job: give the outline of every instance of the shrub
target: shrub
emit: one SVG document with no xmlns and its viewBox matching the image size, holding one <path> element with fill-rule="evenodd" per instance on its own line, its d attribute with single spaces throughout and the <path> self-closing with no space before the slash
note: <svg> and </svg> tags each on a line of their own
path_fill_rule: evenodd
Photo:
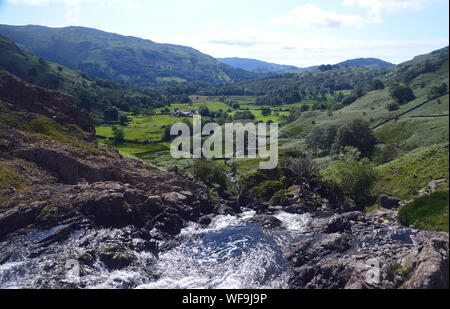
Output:
<svg viewBox="0 0 450 309">
<path fill-rule="evenodd" d="M 281 166 L 285 171 L 289 171 L 289 173 L 286 173 L 289 179 L 288 184 L 292 183 L 302 185 L 309 182 L 317 173 L 318 169 L 316 165 L 313 161 L 309 156 L 305 156 L 295 157 L 286 156 L 281 158 Z"/>
<path fill-rule="evenodd" d="M 392 103 L 388 103 L 386 106 L 386 109 L 390 111 L 395 111 L 399 109 L 400 107 L 400 105 L 399 104 L 395 102 L 390 102 Z"/>
<path fill-rule="evenodd" d="M 254 120 L 255 118 L 255 116 L 249 111 L 237 111 L 234 116 L 234 120 L 242 120 L 246 119 L 249 120 Z"/>
<path fill-rule="evenodd" d="M 264 201 L 269 201 L 274 194 L 284 188 L 280 181 L 270 180 L 269 181 L 265 181 L 262 185 L 255 187 L 254 190 L 257 194 L 259 198 L 260 199 Z"/>
<path fill-rule="evenodd" d="M 125 141 L 125 137 L 123 129 L 115 127 L 113 127 L 113 143 L 116 145 L 120 145 L 124 143 Z"/>
<path fill-rule="evenodd" d="M 375 182 L 377 177 L 377 175 L 372 165 L 368 159 L 363 159 L 360 161 L 337 161 L 326 169 L 321 172 L 322 180 L 328 187 L 340 189 L 346 196 L 354 200 L 359 206 L 369 197 L 371 189 Z"/>
<path fill-rule="evenodd" d="M 219 186 L 223 189 L 226 189 L 227 185 L 227 179 L 222 169 L 215 164 L 206 160 L 202 159 L 194 160 L 193 169 L 193 175 L 196 180 L 202 181 L 205 185 L 209 186 L 213 186 L 215 184 Z"/>
<path fill-rule="evenodd" d="M 375 154 L 373 160 L 379 165 L 388 163 L 392 161 L 397 157 L 398 153 L 398 152 L 395 146 L 388 144 L 382 146 L 375 151 Z"/>
<path fill-rule="evenodd" d="M 270 204 L 273 205 L 286 206 L 289 204 L 289 200 L 287 197 L 287 191 L 285 190 L 280 190 L 273 195 L 270 201 Z"/>
</svg>

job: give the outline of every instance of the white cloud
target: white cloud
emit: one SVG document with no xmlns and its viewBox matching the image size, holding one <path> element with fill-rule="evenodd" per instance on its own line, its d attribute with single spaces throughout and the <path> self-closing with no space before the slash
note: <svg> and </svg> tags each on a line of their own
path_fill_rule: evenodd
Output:
<svg viewBox="0 0 450 309">
<path fill-rule="evenodd" d="M 300 28 L 308 28 L 312 27 L 325 28 L 343 26 L 361 26 L 364 20 L 360 15 L 338 14 L 335 12 L 326 11 L 313 4 L 309 3 L 302 6 L 296 7 L 290 12 L 288 16 L 279 18 L 273 18 L 269 20 L 269 24 L 288 25 L 295 25 Z"/>
<path fill-rule="evenodd" d="M 238 31 L 222 31 L 215 29 L 210 30 L 191 36 L 169 40 L 170 43 L 191 46 L 207 54 L 217 57 L 232 57 L 237 56 L 245 58 L 253 58 L 275 63 L 295 65 L 301 67 L 323 64 L 334 64 L 351 58 L 370 57 L 380 58 L 395 63 L 399 63 L 410 59 L 417 55 L 429 52 L 436 49 L 449 45 L 449 38 L 433 39 L 403 40 L 363 40 L 341 39 L 326 36 L 306 39 L 299 36 L 275 31 L 268 31 L 257 29 L 242 29 Z M 167 42 L 167 38 L 158 39 L 152 38 L 158 42 Z"/>
<path fill-rule="evenodd" d="M 408 10 L 419 10 L 424 8 L 427 4 L 439 2 L 444 2 L 447 0 L 343 0 L 342 6 L 349 7 L 359 7 L 367 10 L 364 14 L 341 14 L 331 11 L 326 11 L 314 4 L 309 3 L 295 8 L 285 17 L 269 19 L 268 23 L 272 25 L 294 25 L 301 29 L 310 28 L 330 28 L 344 26 L 353 26 L 360 27 L 367 23 L 379 23 L 383 21 L 382 17 L 386 13 L 393 13 Z"/>
<path fill-rule="evenodd" d="M 351 6 L 362 7 L 368 9 L 366 16 L 366 22 L 382 22 L 382 15 L 386 13 L 394 13 L 402 11 L 413 10 L 419 10 L 424 8 L 428 4 L 447 1 L 445 0 L 344 0 L 342 4 L 344 6 Z"/>
</svg>

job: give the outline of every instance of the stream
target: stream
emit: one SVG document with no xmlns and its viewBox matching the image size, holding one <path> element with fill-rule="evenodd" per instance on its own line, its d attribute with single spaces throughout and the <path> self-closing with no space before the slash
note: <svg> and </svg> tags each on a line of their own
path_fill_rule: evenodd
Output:
<svg viewBox="0 0 450 309">
<path fill-rule="evenodd" d="M 46 245 L 44 241 L 62 226 L 46 231 L 37 231 L 11 239 L 0 244 L 0 253 L 11 255 L 0 267 L 0 288 L 57 288 L 68 287 L 89 289 L 93 288 L 144 289 L 186 289 L 190 288 L 221 289 L 255 289 L 286 288 L 289 275 L 286 260 L 283 253 L 287 246 L 299 240 L 309 219 L 309 215 L 295 215 L 282 212 L 273 215 L 283 222 L 281 229 L 264 231 L 259 223 L 249 223 L 248 219 L 256 215 L 254 211 L 245 211 L 238 215 L 220 215 L 215 217 L 210 225 L 206 228 L 191 222 L 176 239 L 159 242 L 160 252 L 157 256 L 147 250 L 131 250 L 135 261 L 130 265 L 119 270 L 110 270 L 97 257 L 89 266 L 81 265 L 77 277 L 70 277 L 68 271 L 74 266 L 69 263 L 86 252 L 92 252 L 111 240 L 119 242 L 130 234 L 128 228 L 118 229 L 81 229 L 73 231 L 66 239 Z M 136 237 L 132 242 L 138 244 L 143 240 Z"/>
</svg>

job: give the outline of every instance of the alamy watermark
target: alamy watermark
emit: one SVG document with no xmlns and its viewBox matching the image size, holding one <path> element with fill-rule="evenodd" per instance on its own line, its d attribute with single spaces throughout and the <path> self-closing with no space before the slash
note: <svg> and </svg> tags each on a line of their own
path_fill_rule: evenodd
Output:
<svg viewBox="0 0 450 309">
<path fill-rule="evenodd" d="M 278 165 L 278 123 L 271 123 L 269 126 L 265 123 L 249 123 L 245 124 L 239 123 L 225 123 L 224 128 L 216 123 L 207 123 L 202 128 L 202 123 L 201 116 L 195 115 L 193 119 L 192 133 L 190 126 L 185 123 L 178 123 L 173 125 L 170 132 L 171 136 L 179 136 L 171 143 L 171 154 L 174 159 L 198 159 L 202 158 L 211 159 L 242 159 L 246 158 L 251 159 L 269 159 L 260 163 L 260 169 L 275 169 Z M 210 136 L 203 141 L 203 136 Z"/>
</svg>

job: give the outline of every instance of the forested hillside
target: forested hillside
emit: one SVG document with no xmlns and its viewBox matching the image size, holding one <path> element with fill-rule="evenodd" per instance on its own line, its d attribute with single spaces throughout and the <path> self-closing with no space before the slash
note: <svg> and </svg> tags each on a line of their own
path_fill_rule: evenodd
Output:
<svg viewBox="0 0 450 309">
<path fill-rule="evenodd" d="M 79 70 L 94 77 L 104 78 L 131 85 L 151 87 L 180 82 L 204 81 L 214 84 L 223 84 L 257 78 L 257 74 L 233 68 L 219 62 L 212 57 L 204 54 L 190 47 L 167 44 L 161 44 L 148 40 L 104 32 L 99 30 L 81 27 L 51 28 L 40 26 L 16 26 L 0 25 L 0 34 L 7 37 L 34 54 L 46 60 L 62 64 L 73 70 Z"/>
</svg>

